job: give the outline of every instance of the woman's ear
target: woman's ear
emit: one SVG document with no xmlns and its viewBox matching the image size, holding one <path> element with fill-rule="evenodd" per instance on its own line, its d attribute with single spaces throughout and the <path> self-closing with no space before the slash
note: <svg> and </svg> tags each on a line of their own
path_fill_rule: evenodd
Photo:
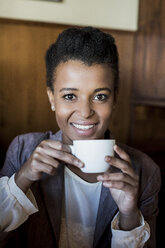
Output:
<svg viewBox="0 0 165 248">
<path fill-rule="evenodd" d="M 48 86 L 47 88 L 47 93 L 48 97 L 51 107 L 52 111 L 56 111 L 55 110 L 54 95 L 53 92 Z"/>
</svg>

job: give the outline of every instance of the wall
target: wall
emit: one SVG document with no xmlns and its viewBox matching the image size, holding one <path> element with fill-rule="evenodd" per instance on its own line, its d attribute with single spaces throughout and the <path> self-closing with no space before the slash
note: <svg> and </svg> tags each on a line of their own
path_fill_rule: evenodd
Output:
<svg viewBox="0 0 165 248">
<path fill-rule="evenodd" d="M 57 3 L 58 2 L 35 0 L 0 0 L 0 17 L 24 20 L 37 21 L 56 23 L 72 25 L 90 25 L 100 27 L 123 30 L 137 30 L 138 10 L 139 0 L 117 0 L 113 1 L 105 0 L 78 0 L 63 0 Z"/>
<path fill-rule="evenodd" d="M 134 56 L 132 84 L 131 103 L 131 110 L 130 114 L 131 122 L 129 137 L 129 143 L 142 149 L 148 152 L 156 152 L 165 150 L 165 134 L 164 130 L 165 126 L 165 69 L 164 71 L 165 60 L 165 2 L 156 0 L 152 1 L 142 0 L 140 6 L 139 25 L 139 29 L 136 35 L 135 39 Z"/>
</svg>

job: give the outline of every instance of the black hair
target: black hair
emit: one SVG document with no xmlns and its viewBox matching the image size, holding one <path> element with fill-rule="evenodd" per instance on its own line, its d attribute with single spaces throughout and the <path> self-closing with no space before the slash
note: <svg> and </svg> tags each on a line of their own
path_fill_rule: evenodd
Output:
<svg viewBox="0 0 165 248">
<path fill-rule="evenodd" d="M 53 92 L 53 85 L 55 78 L 55 74 L 57 66 L 62 62 L 66 62 L 69 60 L 78 60 L 89 66 L 96 64 L 106 64 L 112 69 L 114 77 L 115 90 L 119 89 L 118 88 L 119 71 L 118 60 L 118 53 L 116 45 L 113 36 L 100 30 L 96 28 L 90 27 L 79 28 L 73 27 L 75 28 L 69 28 L 63 31 L 58 37 L 55 43 L 52 44 L 47 50 L 45 59 L 46 60 L 47 85 Z"/>
</svg>

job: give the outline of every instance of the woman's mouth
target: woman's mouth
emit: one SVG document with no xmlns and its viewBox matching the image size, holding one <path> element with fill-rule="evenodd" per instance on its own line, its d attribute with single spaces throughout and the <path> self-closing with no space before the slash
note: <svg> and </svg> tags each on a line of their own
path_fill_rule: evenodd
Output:
<svg viewBox="0 0 165 248">
<path fill-rule="evenodd" d="M 92 128 L 96 125 L 94 124 L 88 125 L 84 125 L 73 123 L 71 124 L 78 129 L 83 130 L 87 130 Z"/>
<path fill-rule="evenodd" d="M 85 123 L 87 124 L 82 123 L 84 124 L 76 123 L 71 123 L 71 124 L 73 127 L 76 134 L 79 138 L 88 137 L 92 136 L 96 132 L 96 128 L 97 124 L 91 124 Z"/>
</svg>

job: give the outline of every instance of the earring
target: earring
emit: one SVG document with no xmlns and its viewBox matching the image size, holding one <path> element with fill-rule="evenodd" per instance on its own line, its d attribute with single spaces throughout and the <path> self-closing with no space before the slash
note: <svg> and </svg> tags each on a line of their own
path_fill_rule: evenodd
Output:
<svg viewBox="0 0 165 248">
<path fill-rule="evenodd" d="M 54 111 L 55 111 L 55 109 L 54 105 L 51 105 L 51 110 Z"/>
</svg>

